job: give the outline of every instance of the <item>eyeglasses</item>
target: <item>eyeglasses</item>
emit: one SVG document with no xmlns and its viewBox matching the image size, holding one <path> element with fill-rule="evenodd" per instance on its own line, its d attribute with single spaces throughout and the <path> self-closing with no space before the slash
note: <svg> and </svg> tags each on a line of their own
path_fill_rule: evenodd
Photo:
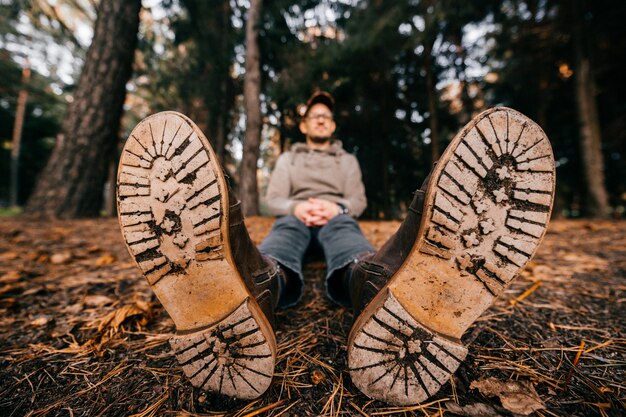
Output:
<svg viewBox="0 0 626 417">
<path fill-rule="evenodd" d="M 324 121 L 331 121 L 333 120 L 333 116 L 331 114 L 325 113 L 321 113 L 319 114 L 315 114 L 307 115 L 305 118 L 305 119 L 310 120 L 322 119 Z"/>
</svg>

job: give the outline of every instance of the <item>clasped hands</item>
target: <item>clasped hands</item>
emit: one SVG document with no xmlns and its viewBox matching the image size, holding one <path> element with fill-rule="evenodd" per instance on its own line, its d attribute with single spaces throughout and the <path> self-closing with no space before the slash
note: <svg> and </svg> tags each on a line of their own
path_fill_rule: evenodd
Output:
<svg viewBox="0 0 626 417">
<path fill-rule="evenodd" d="M 335 203 L 327 200 L 312 198 L 310 198 L 306 201 L 304 201 L 297 204 L 294 209 L 294 216 L 304 223 L 307 227 L 322 226 L 328 223 L 331 219 L 340 214 L 341 210 L 339 206 Z"/>
</svg>

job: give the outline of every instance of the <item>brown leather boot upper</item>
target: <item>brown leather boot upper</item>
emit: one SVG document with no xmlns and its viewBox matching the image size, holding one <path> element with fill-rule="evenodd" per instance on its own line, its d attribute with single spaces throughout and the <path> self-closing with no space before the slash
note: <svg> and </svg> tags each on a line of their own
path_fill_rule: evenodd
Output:
<svg viewBox="0 0 626 417">
<path fill-rule="evenodd" d="M 364 258 L 355 265 L 350 282 L 351 291 L 350 295 L 355 319 L 367 305 L 378 293 L 387 282 L 400 267 L 410 252 L 418 235 L 420 225 L 425 194 L 430 179 L 428 175 L 420 190 L 415 192 L 406 217 L 394 235 L 374 254 Z"/>
<path fill-rule="evenodd" d="M 260 253 L 249 235 L 245 225 L 241 209 L 241 205 L 229 188 L 229 201 L 231 202 L 229 210 L 229 241 L 235 266 L 244 280 L 247 287 L 273 327 L 275 327 L 274 318 L 274 311 L 280 296 L 280 288 L 279 281 L 282 272 L 274 261 Z"/>
</svg>

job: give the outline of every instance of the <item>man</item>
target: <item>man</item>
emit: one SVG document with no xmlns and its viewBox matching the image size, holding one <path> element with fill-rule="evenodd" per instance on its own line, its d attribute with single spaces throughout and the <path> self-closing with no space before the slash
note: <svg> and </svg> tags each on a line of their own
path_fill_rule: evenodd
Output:
<svg viewBox="0 0 626 417">
<path fill-rule="evenodd" d="M 532 258 L 545 233 L 552 206 L 555 182 L 554 161 L 549 141 L 541 129 L 529 119 L 508 107 L 488 110 L 475 117 L 453 139 L 422 187 L 417 191 L 397 232 L 375 253 L 353 220 L 366 206 L 357 162 L 330 138 L 335 129 L 332 98 L 326 93 L 315 94 L 309 101 L 300 127 L 307 139 L 306 145 L 299 145 L 279 159 L 268 190 L 269 206 L 280 216 L 268 238 L 256 249 L 245 228 L 239 202 L 232 194 L 208 141 L 194 123 L 179 113 L 163 112 L 144 119 L 132 132 L 121 156 L 118 178 L 118 209 L 123 235 L 133 257 L 178 328 L 170 343 L 192 385 L 239 398 L 257 398 L 270 386 L 276 355 L 272 313 L 277 306 L 288 306 L 298 301 L 302 285 L 301 262 L 308 245 L 316 240 L 321 245 L 328 264 L 328 296 L 355 309 L 355 321 L 347 343 L 348 365 L 353 383 L 367 396 L 400 405 L 419 403 L 437 392 L 462 362 L 467 352 L 459 338 Z"/>
<path fill-rule="evenodd" d="M 299 300 L 303 286 L 302 263 L 308 250 L 321 247 L 327 264 L 327 291 L 330 298 L 339 304 L 350 305 L 348 288 L 347 284 L 351 270 L 348 266 L 374 249 L 363 235 L 355 219 L 366 209 L 366 198 L 358 160 L 343 149 L 341 141 L 331 140 L 337 126 L 333 119 L 334 100 L 328 92 L 316 92 L 308 100 L 303 110 L 299 128 L 306 138 L 306 143 L 298 143 L 279 157 L 271 177 L 266 198 L 267 205 L 273 214 L 279 217 L 276 221 L 270 234 L 259 247 L 260 251 L 274 259 L 285 272 L 286 285 L 282 295 L 280 306 L 291 306 Z"/>
</svg>

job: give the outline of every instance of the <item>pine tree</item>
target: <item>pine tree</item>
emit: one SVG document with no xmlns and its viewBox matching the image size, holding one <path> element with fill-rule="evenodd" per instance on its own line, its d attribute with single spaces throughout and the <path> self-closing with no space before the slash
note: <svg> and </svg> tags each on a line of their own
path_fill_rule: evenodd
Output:
<svg viewBox="0 0 626 417">
<path fill-rule="evenodd" d="M 259 156 L 259 151 L 262 122 L 260 102 L 261 86 L 260 63 L 258 36 L 262 4 L 262 0 L 251 0 L 246 25 L 246 71 L 244 83 L 244 102 L 246 117 L 246 128 L 243 149 L 243 157 L 241 169 L 240 188 L 240 195 L 244 216 L 256 215 L 259 213 L 259 198 L 257 180 L 257 163 Z"/>
<path fill-rule="evenodd" d="M 108 163 L 113 154 L 117 141 L 126 90 L 125 86 L 131 74 L 139 21 L 140 0 L 102 0 L 99 5 L 94 34 L 78 84 L 53 152 L 26 207 L 26 214 L 67 218 L 97 216 L 102 206 L 103 185 L 106 179 Z"/>
</svg>

